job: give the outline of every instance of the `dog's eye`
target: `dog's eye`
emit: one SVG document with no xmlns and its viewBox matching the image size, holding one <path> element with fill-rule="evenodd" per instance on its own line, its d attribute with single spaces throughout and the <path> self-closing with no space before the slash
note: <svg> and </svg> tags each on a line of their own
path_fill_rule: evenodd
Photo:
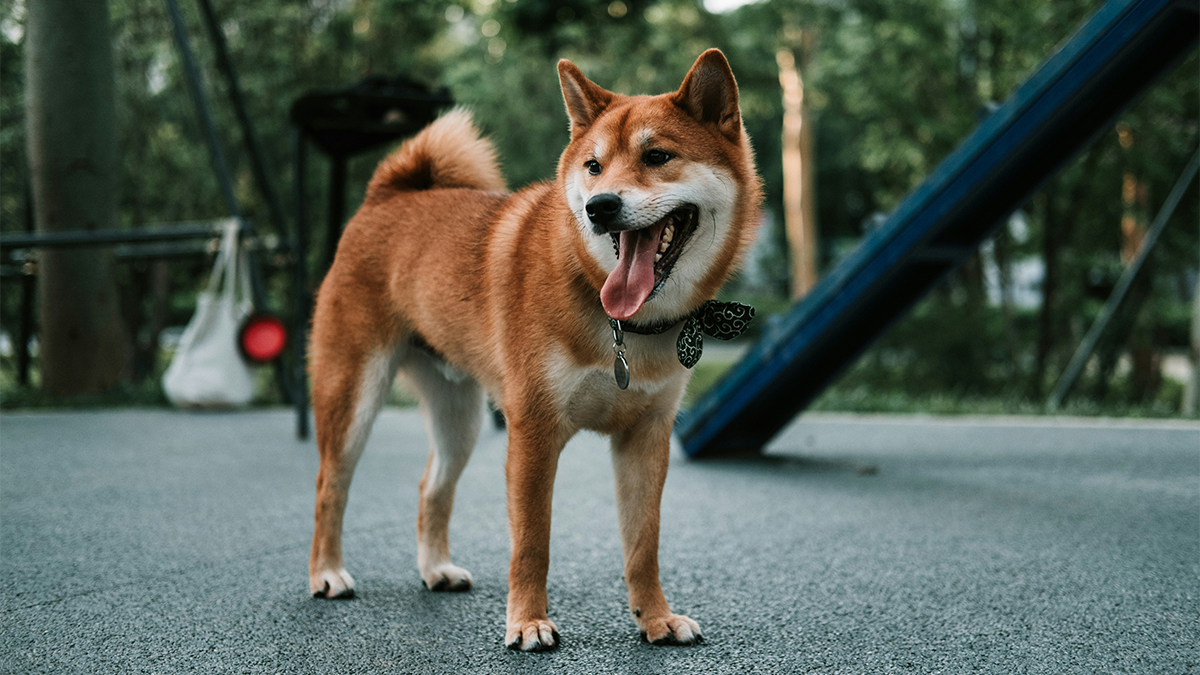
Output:
<svg viewBox="0 0 1200 675">
<path fill-rule="evenodd" d="M 584 163 L 584 165 L 587 168 L 590 175 L 598 175 L 601 173 L 602 169 L 601 165 L 595 160 L 590 160 Z"/>
<path fill-rule="evenodd" d="M 663 150 L 655 149 L 651 149 L 644 154 L 643 159 L 644 163 L 649 166 L 659 166 L 664 164 L 673 157 L 672 155 Z"/>
</svg>

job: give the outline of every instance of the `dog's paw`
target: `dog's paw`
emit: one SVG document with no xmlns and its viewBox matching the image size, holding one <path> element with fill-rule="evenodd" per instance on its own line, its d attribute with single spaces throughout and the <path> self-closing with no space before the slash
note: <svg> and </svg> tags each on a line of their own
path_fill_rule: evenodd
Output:
<svg viewBox="0 0 1200 675">
<path fill-rule="evenodd" d="M 697 622 L 684 615 L 669 614 L 663 617 L 642 621 L 640 625 L 642 638 L 654 645 L 694 645 L 702 640 L 701 632 Z"/>
<path fill-rule="evenodd" d="M 353 598 L 355 593 L 354 588 L 355 583 L 353 579 L 344 568 L 322 570 L 310 576 L 310 590 L 313 597 L 332 599 L 344 599 Z"/>
<path fill-rule="evenodd" d="M 559 647 L 560 640 L 557 628 L 553 622 L 547 619 L 520 621 L 508 624 L 505 639 L 506 647 L 513 650 L 528 651 L 547 651 Z"/>
<path fill-rule="evenodd" d="M 460 592 L 470 590 L 473 584 L 472 575 L 466 570 L 451 564 L 443 564 L 435 567 L 427 572 L 422 571 L 423 584 L 431 591 L 441 591 Z"/>
</svg>

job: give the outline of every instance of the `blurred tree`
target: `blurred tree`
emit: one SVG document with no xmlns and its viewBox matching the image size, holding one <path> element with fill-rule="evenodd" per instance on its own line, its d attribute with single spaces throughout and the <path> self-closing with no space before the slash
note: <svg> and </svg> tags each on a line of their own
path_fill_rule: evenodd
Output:
<svg viewBox="0 0 1200 675">
<path fill-rule="evenodd" d="M 24 27 L 24 6 L 14 6 L 5 11 L 0 11 L 0 227 L 6 231 L 23 230 L 33 217 L 26 153 L 24 63 L 23 55 Z M 10 336 L 18 336 L 21 330 L 21 318 L 19 312 L 24 300 L 24 279 L 10 283 L 7 279 L 0 283 L 0 325 Z"/>
<path fill-rule="evenodd" d="M 1189 363 L 1191 371 L 1186 383 L 1183 399 L 1181 403 L 1181 411 L 1184 416 L 1192 417 L 1200 413 L 1200 275 L 1198 275 L 1192 312 L 1192 321 L 1190 329 L 1190 336 Z"/>
<path fill-rule="evenodd" d="M 807 294 L 817 282 L 817 227 L 814 204 L 816 199 L 811 122 L 811 116 L 805 114 L 800 62 L 809 60 L 796 55 L 806 56 L 807 50 L 802 47 L 782 48 L 775 54 L 780 70 L 780 82 L 783 95 L 784 108 L 781 144 L 782 148 L 784 217 L 792 263 L 791 299 L 798 300 Z"/>
<path fill-rule="evenodd" d="M 28 142 L 38 232 L 109 229 L 116 225 L 118 166 L 112 50 L 107 3 L 88 0 L 41 0 L 28 6 L 26 56 Z M 43 389 L 58 395 L 102 392 L 118 383 L 125 366 L 125 347 L 110 251 L 46 250 L 40 255 L 38 292 L 41 333 L 41 365 Z"/>
</svg>

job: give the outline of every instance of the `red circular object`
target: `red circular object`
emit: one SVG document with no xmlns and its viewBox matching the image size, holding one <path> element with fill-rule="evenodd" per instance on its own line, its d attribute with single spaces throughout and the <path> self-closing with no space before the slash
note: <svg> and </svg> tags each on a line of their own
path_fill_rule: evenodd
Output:
<svg viewBox="0 0 1200 675">
<path fill-rule="evenodd" d="M 272 362 L 283 351 L 287 341 L 287 331 L 282 321 L 273 315 L 265 314 L 255 314 L 245 321 L 240 334 L 240 345 L 243 352 L 249 360 L 260 363 Z"/>
</svg>

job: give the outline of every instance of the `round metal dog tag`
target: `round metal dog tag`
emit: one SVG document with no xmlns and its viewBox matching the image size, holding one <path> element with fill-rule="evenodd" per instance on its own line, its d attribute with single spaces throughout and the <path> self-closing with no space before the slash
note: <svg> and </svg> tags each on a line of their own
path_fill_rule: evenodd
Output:
<svg viewBox="0 0 1200 675">
<path fill-rule="evenodd" d="M 622 354 L 618 353 L 614 361 L 614 376 L 618 387 L 623 390 L 628 388 L 630 381 L 630 373 L 628 365 Z"/>
</svg>

